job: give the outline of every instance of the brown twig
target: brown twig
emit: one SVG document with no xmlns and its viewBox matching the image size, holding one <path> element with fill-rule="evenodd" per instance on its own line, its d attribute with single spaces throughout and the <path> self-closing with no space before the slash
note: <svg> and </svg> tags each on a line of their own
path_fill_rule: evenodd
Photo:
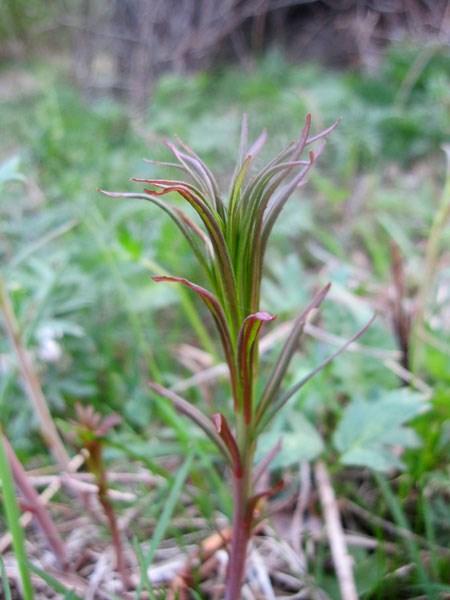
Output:
<svg viewBox="0 0 450 600">
<path fill-rule="evenodd" d="M 304 522 L 305 512 L 310 498 L 311 488 L 311 469 L 309 463 L 306 461 L 302 461 L 300 465 L 299 471 L 300 487 L 296 507 L 292 518 L 291 537 L 292 546 L 299 556 L 305 567 L 306 567 L 306 557 L 302 545 L 302 539 L 304 531 Z"/>
<path fill-rule="evenodd" d="M 2 439 L 11 468 L 12 473 L 17 486 L 21 492 L 26 503 L 32 513 L 35 517 L 53 552 L 57 560 L 64 569 L 67 562 L 66 551 L 65 547 L 56 527 L 39 495 L 35 490 L 28 480 L 26 472 L 5 435 L 2 435 Z"/>
<path fill-rule="evenodd" d="M 411 314 L 406 308 L 407 294 L 404 261 L 398 244 L 392 241 L 391 248 L 391 273 L 394 295 L 391 302 L 391 318 L 393 331 L 397 341 L 398 346 L 401 352 L 401 357 L 400 364 L 404 369 L 409 370 L 410 366 L 410 347 L 411 329 L 412 323 Z M 403 384 L 408 383 L 403 378 L 402 380 Z"/>
<path fill-rule="evenodd" d="M 51 499 L 60 489 L 62 485 L 62 480 L 59 478 L 53 481 L 39 496 L 40 500 L 45 506 Z M 80 453 L 71 459 L 67 466 L 67 471 L 72 472 L 77 471 L 83 463 L 85 459 L 85 453 Z M 11 534 L 8 532 L 3 535 L 0 539 L 0 555 L 2 555 L 10 545 L 12 540 Z M 33 514 L 29 511 L 25 511 L 20 518 L 20 522 L 23 528 L 27 527 L 32 522 Z"/>
<path fill-rule="evenodd" d="M 323 461 L 318 461 L 314 467 L 315 478 L 322 508 L 333 561 L 339 585 L 341 596 L 343 600 L 358 600 L 358 595 L 352 569 L 352 559 L 348 552 L 336 498 L 331 482 L 326 465 Z"/>
</svg>

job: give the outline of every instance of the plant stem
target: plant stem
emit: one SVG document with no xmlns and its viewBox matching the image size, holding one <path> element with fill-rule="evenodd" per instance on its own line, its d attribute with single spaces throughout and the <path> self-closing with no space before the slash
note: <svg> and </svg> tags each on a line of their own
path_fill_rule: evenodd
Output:
<svg viewBox="0 0 450 600">
<path fill-rule="evenodd" d="M 130 583 L 126 568 L 126 564 L 121 537 L 117 520 L 113 507 L 108 496 L 108 483 L 107 472 L 103 461 L 102 452 L 102 443 L 96 440 L 88 446 L 89 456 L 87 463 L 88 467 L 95 477 L 98 489 L 98 499 L 103 509 L 109 525 L 111 533 L 113 545 L 116 557 L 116 566 L 122 581 L 125 590 L 129 587 Z"/>
<path fill-rule="evenodd" d="M 242 583 L 245 571 L 247 548 L 250 536 L 251 524 L 248 512 L 248 496 L 249 470 L 247 466 L 241 476 L 232 475 L 234 513 L 233 514 L 232 533 L 230 555 L 226 581 L 225 596 L 225 600 L 239 600 L 241 597 L 241 591 Z"/>
<path fill-rule="evenodd" d="M 1 438 L 10 466 L 13 477 L 25 500 L 29 506 L 29 510 L 33 513 L 45 536 L 57 560 L 65 571 L 66 568 L 66 552 L 64 544 L 52 519 L 48 511 L 41 498 L 29 481 L 26 472 L 5 435 L 3 434 Z"/>
</svg>

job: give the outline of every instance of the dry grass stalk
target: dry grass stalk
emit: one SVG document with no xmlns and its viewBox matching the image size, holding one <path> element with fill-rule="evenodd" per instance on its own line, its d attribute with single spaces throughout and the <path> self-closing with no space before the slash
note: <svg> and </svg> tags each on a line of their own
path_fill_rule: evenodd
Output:
<svg viewBox="0 0 450 600">
<path fill-rule="evenodd" d="M 3 316 L 4 326 L 17 357 L 18 363 L 22 377 L 29 399 L 39 421 L 42 435 L 46 443 L 58 464 L 62 470 L 66 470 L 70 459 L 67 453 L 54 423 L 41 387 L 39 379 L 29 354 L 26 349 L 21 336 L 19 326 L 5 285 L 0 278 L 0 311 Z"/>
<path fill-rule="evenodd" d="M 326 465 L 323 461 L 318 461 L 315 466 L 314 472 L 322 509 L 324 514 L 325 524 L 330 545 L 333 560 L 341 594 L 342 600 L 358 600 L 358 596 L 352 568 L 352 559 L 348 552 L 345 537 L 340 518 L 337 502 Z"/>
</svg>

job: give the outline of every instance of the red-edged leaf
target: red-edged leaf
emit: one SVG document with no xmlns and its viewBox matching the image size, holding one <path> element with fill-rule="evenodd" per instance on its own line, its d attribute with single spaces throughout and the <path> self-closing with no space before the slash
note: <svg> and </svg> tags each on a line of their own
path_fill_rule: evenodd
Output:
<svg viewBox="0 0 450 600">
<path fill-rule="evenodd" d="M 285 343 L 278 359 L 268 380 L 261 397 L 257 411 L 257 422 L 260 420 L 265 411 L 277 394 L 297 346 L 299 339 L 303 332 L 306 323 L 309 316 L 313 310 L 319 308 L 327 294 L 331 286 L 330 282 L 316 293 L 309 305 L 305 308 L 295 320 L 290 333 Z"/>
<path fill-rule="evenodd" d="M 264 323 L 274 320 L 276 317 L 266 312 L 260 311 L 247 316 L 244 320 L 239 333 L 237 351 L 240 382 L 242 393 L 242 406 L 246 423 L 250 423 L 252 414 L 253 375 L 256 346 L 261 329 Z"/>
<path fill-rule="evenodd" d="M 266 244 L 271 231 L 278 217 L 287 201 L 294 191 L 297 186 L 304 181 L 306 176 L 315 162 L 317 155 L 313 152 L 309 152 L 309 161 L 299 173 L 288 183 L 279 192 L 270 202 L 264 215 L 263 238 L 263 244 Z"/>
<path fill-rule="evenodd" d="M 191 186 L 185 183 L 173 182 L 166 183 L 167 180 L 153 180 L 153 184 L 162 189 L 156 191 L 152 190 L 145 190 L 148 194 L 152 194 L 156 196 L 163 195 L 172 192 L 176 192 L 182 196 L 196 211 L 205 225 L 211 240 L 218 263 L 220 266 L 221 278 L 218 284 L 224 287 L 225 291 L 224 296 L 227 300 L 229 309 L 233 319 L 234 326 L 237 327 L 236 289 L 234 273 L 227 247 L 221 227 L 221 218 L 207 203 L 203 197 Z"/>
<path fill-rule="evenodd" d="M 278 439 L 278 441 L 269 451 L 259 462 L 254 469 L 253 480 L 254 487 L 256 484 L 269 467 L 271 462 L 278 455 L 282 448 L 282 441 Z"/>
<path fill-rule="evenodd" d="M 284 481 L 282 479 L 269 489 L 259 493 L 255 495 L 249 499 L 247 508 L 248 512 L 248 518 L 249 522 L 253 522 L 255 512 L 261 500 L 270 498 L 282 491 L 285 485 Z"/>
<path fill-rule="evenodd" d="M 237 477 L 242 477 L 242 468 L 240 454 L 235 438 L 229 427 L 227 420 L 222 414 L 216 413 L 211 417 L 217 432 L 220 436 L 227 447 L 233 460 L 233 469 Z"/>
<path fill-rule="evenodd" d="M 171 401 L 178 412 L 189 418 L 205 432 L 207 436 L 211 439 L 226 458 L 232 468 L 234 465 L 233 459 L 226 445 L 218 433 L 209 419 L 196 407 L 173 391 L 158 384 L 150 381 L 148 384 L 151 389 L 159 395 Z"/>
<path fill-rule="evenodd" d="M 170 216 L 184 236 L 190 245 L 199 262 L 209 276 L 209 267 L 203 252 L 202 246 L 197 238 L 199 234 L 191 227 L 187 227 L 187 223 L 190 219 L 179 208 L 173 207 L 167 204 L 151 191 L 144 194 L 140 193 L 114 192 L 110 192 L 101 189 L 97 190 L 106 196 L 113 198 L 138 199 L 147 201 L 157 206 Z M 203 236 L 200 241 L 204 242 Z M 192 235 L 196 233 L 197 235 Z"/>
<path fill-rule="evenodd" d="M 156 282 L 160 282 L 179 283 L 186 286 L 197 294 L 207 307 L 211 314 L 217 327 L 221 340 L 226 360 L 230 371 L 233 393 L 233 397 L 236 398 L 237 392 L 237 384 L 236 367 L 233 354 L 233 347 L 229 331 L 224 312 L 218 300 L 211 292 L 200 286 L 182 277 L 166 276 L 155 276 L 151 278 Z"/>
<path fill-rule="evenodd" d="M 374 321 L 376 317 L 376 313 L 368 322 L 337 350 L 306 375 L 303 378 L 282 394 L 271 404 L 271 408 L 262 416 L 261 423 L 259 424 L 258 431 L 261 432 L 273 418 L 277 413 L 288 401 L 292 396 L 296 393 L 311 379 L 323 369 L 338 356 L 346 350 L 354 342 L 365 333 Z"/>
<path fill-rule="evenodd" d="M 262 132 L 252 145 L 248 150 L 247 152 L 247 156 L 251 157 L 252 159 L 258 155 L 267 140 L 267 134 L 266 130 L 263 130 Z"/>
<path fill-rule="evenodd" d="M 166 144 L 167 146 L 191 176 L 200 186 L 206 195 L 210 197 L 214 207 L 223 218 L 225 213 L 223 204 L 219 192 L 217 183 L 213 175 L 207 166 L 191 148 L 179 139 L 178 140 L 179 144 L 183 146 L 187 153 L 183 152 L 172 143 L 168 141 Z"/>
<path fill-rule="evenodd" d="M 95 432 L 97 436 L 105 436 L 110 430 L 118 425 L 122 422 L 122 418 L 117 414 L 113 413 L 102 420 L 100 424 L 97 428 Z"/>
<path fill-rule="evenodd" d="M 322 139 L 326 137 L 339 125 L 341 119 L 337 119 L 331 126 L 315 135 L 307 138 L 305 145 L 308 145 L 320 139 Z"/>
</svg>

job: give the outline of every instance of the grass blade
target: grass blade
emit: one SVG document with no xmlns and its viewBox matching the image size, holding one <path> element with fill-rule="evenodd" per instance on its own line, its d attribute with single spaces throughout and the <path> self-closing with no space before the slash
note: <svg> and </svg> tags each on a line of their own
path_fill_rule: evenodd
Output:
<svg viewBox="0 0 450 600">
<path fill-rule="evenodd" d="M 4 562 L 1 556 L 0 557 L 0 574 L 2 583 L 2 587 L 4 600 L 12 600 L 11 591 L 5 567 Z"/>
<path fill-rule="evenodd" d="M 83 599 L 79 596 L 72 590 L 68 588 L 54 577 L 47 572 L 32 564 L 30 564 L 30 569 L 37 575 L 54 591 L 59 594 L 64 594 L 64 599 L 69 598 L 72 600 L 81 600 Z"/>
<path fill-rule="evenodd" d="M 3 503 L 5 515 L 9 531 L 11 532 L 13 546 L 21 578 L 23 589 L 24 600 L 33 600 L 34 596 L 31 580 L 29 565 L 26 554 L 24 533 L 20 521 L 20 514 L 17 501 L 14 484 L 3 441 L 3 433 L 0 427 L 0 478 L 2 483 Z"/>
<path fill-rule="evenodd" d="M 145 560 L 142 549 L 136 537 L 134 537 L 132 543 L 138 562 L 140 573 L 141 583 L 141 587 L 143 586 L 148 593 L 151 600 L 155 599 L 152 586 L 148 576 L 147 569 L 145 565 Z M 135 600 L 140 600 L 137 596 Z"/>
<path fill-rule="evenodd" d="M 374 476 L 379 488 L 397 526 L 403 530 L 407 531 L 411 531 L 410 525 L 400 502 L 393 492 L 387 479 L 380 473 L 374 471 Z M 424 567 L 419 548 L 413 537 L 407 536 L 402 536 L 402 540 L 405 546 L 405 550 L 409 554 L 411 562 L 415 565 L 419 582 L 423 591 L 430 600 L 437 599 L 436 591 L 433 587 L 430 581 L 427 573 Z"/>
<path fill-rule="evenodd" d="M 193 459 L 193 453 L 190 453 L 178 472 L 174 480 L 166 501 L 163 510 L 155 528 L 148 552 L 144 557 L 144 571 L 146 573 L 154 557 L 155 553 L 165 534 L 180 496 L 183 486 L 191 467 Z M 142 590 L 143 581 L 141 571 L 141 581 L 137 591 L 138 597 Z"/>
</svg>

